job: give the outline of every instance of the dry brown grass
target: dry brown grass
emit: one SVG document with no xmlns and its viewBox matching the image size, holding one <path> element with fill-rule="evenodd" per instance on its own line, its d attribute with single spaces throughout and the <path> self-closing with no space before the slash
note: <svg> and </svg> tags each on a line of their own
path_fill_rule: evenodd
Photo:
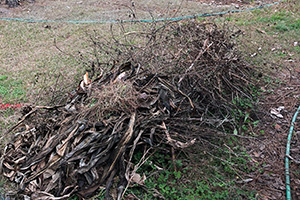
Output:
<svg viewBox="0 0 300 200">
<path fill-rule="evenodd" d="M 13 9 L 5 15 L 8 17 L 14 17 L 32 19 L 55 20 L 65 21 L 69 20 L 74 21 L 78 20 L 93 21 L 123 20 L 140 19 L 160 18 L 169 17 L 191 15 L 215 12 L 224 10 L 233 9 L 235 6 L 228 3 L 230 5 L 221 5 L 209 4 L 206 0 L 202 1 L 194 0 L 190 1 L 186 0 L 167 0 L 163 1 L 157 0 L 146 0 L 136 1 L 132 4 L 133 1 L 126 1 L 114 0 L 110 1 L 100 0 L 78 1 L 79 0 L 57 1 L 48 1 L 36 0 L 35 3 L 28 3 L 24 2 L 22 6 Z"/>
</svg>

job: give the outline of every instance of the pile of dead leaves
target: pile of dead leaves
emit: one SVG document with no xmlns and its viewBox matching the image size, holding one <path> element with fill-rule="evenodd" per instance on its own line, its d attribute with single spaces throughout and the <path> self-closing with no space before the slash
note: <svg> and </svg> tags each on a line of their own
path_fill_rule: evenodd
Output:
<svg viewBox="0 0 300 200">
<path fill-rule="evenodd" d="M 110 198 L 110 190 L 114 181 L 118 181 L 116 199 L 121 199 L 127 188 L 136 176 L 136 168 L 132 160 L 133 155 L 142 147 L 146 148 L 148 152 L 164 144 L 170 148 L 170 152 L 188 147 L 196 143 L 197 139 L 203 135 L 208 135 L 207 131 L 211 129 L 218 130 L 233 129 L 236 124 L 231 112 L 236 106 L 231 102 L 236 98 L 251 98 L 249 74 L 251 70 L 240 59 L 230 38 L 231 34 L 218 28 L 215 24 L 201 24 L 194 22 L 187 23 L 169 23 L 144 33 L 126 33 L 123 41 L 113 39 L 116 48 L 106 49 L 106 53 L 118 60 L 112 66 L 108 65 L 104 68 L 100 63 L 94 62 L 91 73 L 94 77 L 90 81 L 87 72 L 75 91 L 71 93 L 69 101 L 65 105 L 47 106 L 28 106 L 23 109 L 23 118 L 4 134 L 12 135 L 12 140 L 6 145 L 1 154 L 0 170 L 2 174 L 19 185 L 19 193 L 27 195 L 34 199 L 65 199 L 75 194 L 80 197 L 85 198 L 94 195 L 104 184 L 106 189 L 106 199 Z M 137 35 L 145 41 L 140 45 L 125 43 L 130 35 Z M 101 43 L 92 37 L 95 47 L 102 49 L 112 44 Z M 141 180 L 134 183 L 142 184 Z"/>
</svg>

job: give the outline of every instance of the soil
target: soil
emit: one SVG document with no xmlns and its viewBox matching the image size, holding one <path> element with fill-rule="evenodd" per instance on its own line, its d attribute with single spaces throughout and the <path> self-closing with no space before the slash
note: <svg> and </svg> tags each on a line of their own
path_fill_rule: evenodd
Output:
<svg viewBox="0 0 300 200">
<path fill-rule="evenodd" d="M 285 178 L 285 167 L 284 165 L 287 139 L 291 123 L 292 118 L 299 104 L 299 96 L 300 74 L 296 67 L 294 71 L 284 70 L 275 74 L 274 77 L 276 77 L 280 80 L 282 80 L 282 84 L 268 92 L 263 93 L 264 100 L 260 103 L 266 108 L 267 113 L 263 117 L 264 124 L 260 124 L 258 128 L 260 130 L 264 130 L 264 133 L 260 135 L 258 141 L 252 141 L 250 145 L 247 148 L 252 157 L 252 161 L 262 164 L 263 172 L 255 174 L 254 181 L 249 184 L 265 199 L 286 199 Z M 290 156 L 295 160 L 291 160 L 290 169 L 291 189 L 292 199 L 297 199 L 300 195 L 300 190 L 299 185 L 300 181 L 299 170 L 299 138 L 300 140 L 299 121 L 300 117 L 298 117 L 294 127 L 294 133 L 292 137 Z M 270 114 L 271 109 L 275 109 L 280 107 L 284 108 L 279 112 L 283 116 L 277 115 L 277 116 Z"/>
</svg>

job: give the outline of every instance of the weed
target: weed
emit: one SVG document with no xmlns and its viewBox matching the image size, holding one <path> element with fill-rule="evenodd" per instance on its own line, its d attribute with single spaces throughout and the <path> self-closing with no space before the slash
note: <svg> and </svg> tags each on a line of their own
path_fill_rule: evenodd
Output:
<svg viewBox="0 0 300 200">
<path fill-rule="evenodd" d="M 294 52 L 297 52 L 295 53 L 300 54 L 300 46 L 296 46 L 294 47 L 293 48 Z"/>
<path fill-rule="evenodd" d="M 291 12 L 283 11 L 279 11 L 268 17 L 258 17 L 257 20 L 264 23 L 270 23 L 273 25 L 273 29 L 280 32 L 284 32 L 292 30 L 296 30 L 300 28 L 300 20 L 295 20 Z"/>
<path fill-rule="evenodd" d="M 226 165 L 228 163 L 217 160 L 212 160 L 211 163 L 214 166 L 223 166 L 220 170 L 224 173 L 219 175 L 219 172 L 215 170 L 211 171 L 207 166 L 198 167 L 194 168 L 188 165 L 183 161 L 185 158 L 181 157 L 183 160 L 179 159 L 175 161 L 177 171 L 173 170 L 173 165 L 170 156 L 160 152 L 156 152 L 148 161 L 148 162 L 137 171 L 141 174 L 144 172 L 147 177 L 143 191 L 140 187 L 131 187 L 124 196 L 132 193 L 138 197 L 138 198 L 147 200 L 158 199 L 157 196 L 161 195 L 166 199 L 231 199 L 243 199 L 244 195 L 249 199 L 254 199 L 255 192 L 237 188 L 236 189 L 234 181 L 228 181 L 225 174 L 230 175 L 230 177 L 236 177 L 236 172 Z M 229 156 L 225 158 L 228 162 L 233 162 L 250 172 L 253 168 L 248 167 L 246 159 L 248 155 L 244 152 L 245 157 L 235 158 Z M 136 162 L 141 158 L 142 154 L 137 152 L 134 156 L 133 160 Z M 160 170 L 158 171 L 155 165 L 163 168 L 165 170 Z M 205 176 L 199 175 L 198 172 L 205 174 Z M 236 143 L 234 139 L 232 144 Z M 224 154 L 224 152 L 220 152 L 220 154 Z M 236 150 L 240 152 L 240 149 Z"/>
<path fill-rule="evenodd" d="M 282 3 L 286 6 L 277 6 L 253 11 L 249 13 L 242 13 L 235 15 L 231 15 L 231 20 L 226 22 L 237 26 L 245 33 L 243 37 L 238 38 L 241 50 L 245 53 L 246 60 L 262 72 L 268 74 L 275 69 L 278 70 L 282 67 L 287 65 L 285 61 L 289 55 L 294 55 L 293 60 L 297 63 L 300 59 L 299 53 L 293 45 L 296 37 L 297 39 L 300 25 L 298 6 L 295 6 L 297 1 L 293 1 L 290 3 Z M 278 53 L 281 48 L 286 53 Z M 248 55 L 252 55 L 256 53 L 253 58 Z M 262 77 L 261 80 L 265 81 Z M 247 31 L 252 30 L 254 31 Z"/>
<path fill-rule="evenodd" d="M 25 100 L 25 94 L 26 94 L 23 83 L 21 80 L 14 79 L 8 77 L 10 76 L 2 75 L 0 77 L 0 97 L 4 103 L 15 103 L 15 101 L 20 101 Z"/>
<path fill-rule="evenodd" d="M 235 20 L 231 17 L 226 17 L 225 20 L 228 21 L 232 21 Z"/>
<path fill-rule="evenodd" d="M 279 53 L 275 52 L 274 54 L 275 56 L 284 57 L 286 56 L 286 53 L 282 52 L 277 52 Z"/>
<path fill-rule="evenodd" d="M 4 81 L 4 80 L 8 79 L 8 76 L 4 75 L 0 75 L 0 81 Z"/>
<path fill-rule="evenodd" d="M 232 112 L 233 117 L 237 123 L 236 126 L 237 126 L 233 131 L 234 135 L 247 133 L 249 131 L 253 132 L 252 131 L 252 127 L 254 127 L 258 126 L 259 121 L 257 120 L 253 120 L 250 116 L 250 114 L 255 112 L 255 102 L 253 99 L 236 97 L 232 101 L 233 104 L 236 105 L 236 109 L 233 109 Z M 259 90 L 256 88 L 252 88 L 253 92 L 254 92 L 252 95 L 254 99 L 257 99 L 260 94 Z"/>
</svg>

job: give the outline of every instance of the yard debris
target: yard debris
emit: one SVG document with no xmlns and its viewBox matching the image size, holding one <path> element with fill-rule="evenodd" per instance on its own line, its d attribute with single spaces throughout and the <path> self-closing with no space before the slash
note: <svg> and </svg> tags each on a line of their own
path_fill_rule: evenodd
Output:
<svg viewBox="0 0 300 200">
<path fill-rule="evenodd" d="M 278 118 L 283 118 L 283 115 L 281 113 L 282 109 L 283 111 L 285 107 L 284 106 L 280 106 L 277 108 L 272 108 L 270 112 L 272 115 L 277 117 Z"/>
<path fill-rule="evenodd" d="M 263 30 L 259 28 L 255 30 L 257 30 L 257 32 L 265 34 L 267 33 Z"/>
<path fill-rule="evenodd" d="M 239 183 L 248 183 L 254 180 L 251 178 L 247 179 L 245 179 L 238 181 L 235 182 Z"/>
<path fill-rule="evenodd" d="M 270 113 L 275 116 L 279 118 L 283 118 L 283 116 L 284 115 L 280 114 L 280 112 L 275 109 L 271 109 Z"/>
<path fill-rule="evenodd" d="M 222 130 L 236 128 L 234 116 L 230 116 L 232 110 L 238 108 L 232 101 L 238 97 L 251 99 L 251 95 L 249 75 L 251 69 L 240 59 L 226 33 L 213 24 L 200 24 L 192 21 L 188 23 L 169 23 L 151 31 L 147 34 L 137 35 L 144 38 L 146 42 L 144 47 L 133 46 L 129 48 L 119 41 L 114 44 L 120 45 L 111 51 L 112 58 L 122 52 L 123 57 L 114 60 L 118 60 L 109 70 L 105 71 L 98 65 L 94 65 L 90 73 L 86 73 L 83 79 L 66 104 L 54 106 L 33 106 L 27 105 L 23 110 L 23 118 L 14 126 L 6 132 L 13 137 L 1 152 L 0 169 L 1 173 L 19 186 L 19 193 L 29 196 L 33 199 L 65 199 L 75 194 L 80 197 L 85 198 L 92 196 L 104 185 L 106 189 L 105 199 L 110 199 L 110 189 L 118 175 L 117 199 L 121 199 L 130 182 L 142 185 L 147 178 L 136 173 L 136 167 L 131 161 L 132 155 L 143 147 L 147 150 L 138 166 L 147 161 L 146 154 L 163 144 L 173 150 L 186 148 L 196 143 L 198 138 L 209 136 L 209 130 L 217 129 Z M 102 44 L 95 42 L 100 50 Z"/>
<path fill-rule="evenodd" d="M 2 3 L 7 5 L 10 7 L 8 8 L 13 8 L 18 6 L 20 5 L 25 1 L 29 3 L 32 3 L 36 0 L 4 0 L 6 1 L 2 0 L 0 2 L 0 6 Z"/>
</svg>

